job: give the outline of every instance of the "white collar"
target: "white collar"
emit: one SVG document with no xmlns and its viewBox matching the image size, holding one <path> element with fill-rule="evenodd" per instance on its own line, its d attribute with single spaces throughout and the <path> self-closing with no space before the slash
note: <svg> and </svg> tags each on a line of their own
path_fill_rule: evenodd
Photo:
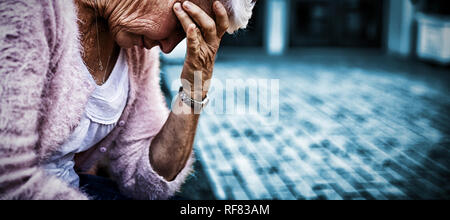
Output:
<svg viewBox="0 0 450 220">
<path fill-rule="evenodd" d="M 110 76 L 104 85 L 98 86 L 98 84 L 88 100 L 85 111 L 87 117 L 96 123 L 105 124 L 113 124 L 117 122 L 121 115 L 125 107 L 128 96 L 129 88 L 128 66 L 126 60 L 124 50 L 121 50 L 119 56 Z M 85 73 L 89 79 L 95 82 L 87 68 L 85 68 Z"/>
</svg>

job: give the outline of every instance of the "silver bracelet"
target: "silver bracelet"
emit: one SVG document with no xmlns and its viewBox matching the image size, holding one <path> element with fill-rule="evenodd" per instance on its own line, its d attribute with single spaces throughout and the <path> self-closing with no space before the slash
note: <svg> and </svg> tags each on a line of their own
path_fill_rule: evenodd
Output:
<svg viewBox="0 0 450 220">
<path fill-rule="evenodd" d="M 191 98 L 189 94 L 188 94 L 184 91 L 183 87 L 180 87 L 179 94 L 179 96 L 182 102 L 186 104 L 192 108 L 197 111 L 200 111 L 208 105 L 209 101 L 210 101 L 208 96 L 207 96 L 201 101 L 196 100 Z"/>
</svg>

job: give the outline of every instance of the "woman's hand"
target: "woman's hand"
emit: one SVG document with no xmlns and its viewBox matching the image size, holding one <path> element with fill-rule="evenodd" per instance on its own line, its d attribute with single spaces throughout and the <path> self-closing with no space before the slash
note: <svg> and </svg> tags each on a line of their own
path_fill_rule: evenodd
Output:
<svg viewBox="0 0 450 220">
<path fill-rule="evenodd" d="M 185 89 L 189 89 L 193 92 L 192 97 L 198 100 L 205 97 L 209 86 L 205 84 L 212 78 L 215 59 L 222 38 L 229 26 L 229 20 L 227 12 L 224 6 L 219 1 L 213 2 L 213 11 L 216 17 L 216 21 L 198 6 L 189 1 L 185 1 L 182 6 L 181 3 L 176 3 L 174 6 L 175 13 L 181 23 L 186 34 L 187 42 L 187 53 L 181 77 L 183 86 Z M 201 76 L 201 80 L 199 83 L 198 80 Z M 198 28 L 196 24 L 200 26 Z M 194 88 L 196 92 L 194 94 Z"/>
</svg>

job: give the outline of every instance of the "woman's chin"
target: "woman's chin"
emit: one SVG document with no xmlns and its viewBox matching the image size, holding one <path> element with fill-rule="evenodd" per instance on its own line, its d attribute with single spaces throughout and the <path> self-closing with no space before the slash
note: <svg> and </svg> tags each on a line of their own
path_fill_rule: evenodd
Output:
<svg viewBox="0 0 450 220">
<path fill-rule="evenodd" d="M 166 48 L 160 45 L 158 45 L 161 51 L 165 54 L 169 54 L 176 48 L 174 47 L 170 48 Z"/>
<path fill-rule="evenodd" d="M 144 46 L 142 39 L 142 38 L 132 34 L 128 33 L 122 33 L 122 32 L 116 35 L 116 43 L 122 48 L 127 49 L 132 48 L 136 46 L 143 48 Z"/>
</svg>

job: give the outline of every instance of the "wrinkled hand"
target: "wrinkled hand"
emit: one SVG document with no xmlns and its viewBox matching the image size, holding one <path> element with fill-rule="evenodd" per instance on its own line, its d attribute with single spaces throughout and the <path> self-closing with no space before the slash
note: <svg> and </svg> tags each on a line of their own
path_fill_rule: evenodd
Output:
<svg viewBox="0 0 450 220">
<path fill-rule="evenodd" d="M 216 55 L 222 38 L 229 26 L 229 20 L 227 12 L 224 6 L 218 1 L 214 2 L 213 7 L 213 11 L 216 17 L 216 21 L 198 6 L 186 0 L 182 5 L 179 3 L 174 4 L 174 10 L 176 15 L 181 23 L 186 34 L 187 42 L 187 53 L 181 77 L 184 89 L 189 88 L 194 92 L 195 73 L 201 73 L 201 79 L 202 83 L 201 87 L 203 99 L 205 97 L 209 86 L 204 83 L 207 82 L 212 78 L 214 64 Z M 197 97 L 200 95 L 195 92 L 195 96 Z M 198 28 L 196 24 L 200 26 Z"/>
</svg>

